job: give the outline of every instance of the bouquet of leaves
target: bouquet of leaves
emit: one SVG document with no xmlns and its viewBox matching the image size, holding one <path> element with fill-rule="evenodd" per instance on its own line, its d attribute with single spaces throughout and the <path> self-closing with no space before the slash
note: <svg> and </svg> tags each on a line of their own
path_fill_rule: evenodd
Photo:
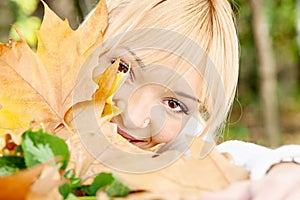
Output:
<svg viewBox="0 0 300 200">
<path fill-rule="evenodd" d="M 202 192 L 220 189 L 237 180 L 247 179 L 248 175 L 247 171 L 243 168 L 232 165 L 227 158 L 214 150 L 204 160 L 199 160 L 197 155 L 201 146 L 201 141 L 198 137 L 191 148 L 192 157 L 188 158 L 184 156 L 172 165 L 159 171 L 145 174 L 127 174 L 109 169 L 96 161 L 94 157 L 87 152 L 76 133 L 72 120 L 74 116 L 74 110 L 89 106 L 93 103 L 96 105 L 99 119 L 103 125 L 110 125 L 108 118 L 118 114 L 120 110 L 116 109 L 110 99 L 117 89 L 116 84 L 121 79 L 117 73 L 117 62 L 108 67 L 101 75 L 95 78 L 92 71 L 88 70 L 79 77 L 85 84 L 77 85 L 79 73 L 83 64 L 88 57 L 102 42 L 102 36 L 108 24 L 108 16 L 105 1 L 101 0 L 93 12 L 84 23 L 76 30 L 72 30 L 67 21 L 63 21 L 44 4 L 45 10 L 43 21 L 40 28 L 36 33 L 38 38 L 38 44 L 36 52 L 27 45 L 24 39 L 18 41 L 11 39 L 8 44 L 0 44 L 0 147 L 1 151 L 0 164 L 0 180 L 1 190 L 0 199 L 48 199 L 71 198 L 75 196 L 97 196 L 125 197 L 131 199 L 150 199 L 154 198 L 171 199 L 177 198 L 188 199 L 198 196 Z M 72 100 L 75 87 L 81 87 L 88 95 L 82 97 L 79 103 Z M 135 151 L 142 151 L 125 140 L 120 146 Z M 116 135 L 113 129 L 109 129 L 112 136 Z"/>
</svg>

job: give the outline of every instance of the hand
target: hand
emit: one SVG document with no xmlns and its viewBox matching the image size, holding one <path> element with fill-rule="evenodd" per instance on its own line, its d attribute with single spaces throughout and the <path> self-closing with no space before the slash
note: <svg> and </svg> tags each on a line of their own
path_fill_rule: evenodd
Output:
<svg viewBox="0 0 300 200">
<path fill-rule="evenodd" d="M 300 165 L 293 163 L 282 163 L 275 165 L 271 168 L 266 176 L 259 180 L 255 181 L 244 181 L 235 183 L 223 190 L 215 193 L 211 193 L 205 194 L 200 197 L 200 200 L 264 200 L 268 199 L 277 200 L 300 200 Z"/>
</svg>

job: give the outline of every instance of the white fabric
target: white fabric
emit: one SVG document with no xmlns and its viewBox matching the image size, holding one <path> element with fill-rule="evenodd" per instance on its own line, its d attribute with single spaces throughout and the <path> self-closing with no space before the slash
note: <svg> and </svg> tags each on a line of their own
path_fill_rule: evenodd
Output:
<svg viewBox="0 0 300 200">
<path fill-rule="evenodd" d="M 268 148 L 251 143 L 232 140 L 234 141 L 228 141 L 221 144 L 216 147 L 219 152 L 225 152 L 231 154 L 233 158 L 233 163 L 240 166 L 244 167 L 250 171 L 250 178 L 253 180 L 259 179 L 265 175 L 272 165 L 286 160 L 293 160 L 298 161 L 300 157 L 300 145 L 286 145 L 273 150 Z"/>
</svg>

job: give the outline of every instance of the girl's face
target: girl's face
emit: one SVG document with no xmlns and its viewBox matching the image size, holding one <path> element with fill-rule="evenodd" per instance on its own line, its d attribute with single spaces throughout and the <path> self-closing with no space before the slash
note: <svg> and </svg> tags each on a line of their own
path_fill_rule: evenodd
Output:
<svg viewBox="0 0 300 200">
<path fill-rule="evenodd" d="M 126 139 L 133 144 L 143 149 L 150 148 L 158 144 L 170 142 L 178 135 L 185 125 L 190 117 L 199 109 L 199 93 L 202 82 L 201 76 L 197 72 L 189 63 L 178 57 L 165 52 L 145 50 L 134 51 L 130 50 L 125 50 L 121 57 L 119 50 L 113 53 L 105 56 L 112 62 L 117 58 L 121 58 L 118 71 L 128 74 L 124 83 L 113 97 L 114 103 L 124 111 L 120 114 L 111 120 L 116 123 L 118 127 L 118 134 L 122 135 Z M 168 59 L 161 59 L 159 62 L 149 58 L 154 56 L 160 58 L 164 57 Z M 146 57 L 147 54 L 152 56 Z"/>
</svg>

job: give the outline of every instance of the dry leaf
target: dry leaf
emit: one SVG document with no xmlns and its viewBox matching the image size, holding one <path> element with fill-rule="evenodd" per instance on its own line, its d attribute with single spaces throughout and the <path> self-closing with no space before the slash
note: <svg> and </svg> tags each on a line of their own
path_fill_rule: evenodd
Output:
<svg viewBox="0 0 300 200">
<path fill-rule="evenodd" d="M 114 171 L 117 175 L 119 177 L 134 190 L 141 190 L 146 192 L 142 192 L 131 194 L 125 199 L 160 199 L 164 200 L 185 199 L 189 200 L 192 199 L 197 199 L 202 193 L 216 191 L 222 189 L 235 181 L 245 180 L 249 178 L 249 173 L 245 168 L 234 165 L 224 156 L 215 150 L 213 150 L 208 156 L 201 160 L 194 156 L 190 158 L 185 156 L 182 157 L 173 164 L 163 169 L 153 173 L 137 174 L 131 174 Z M 107 171 L 111 170 L 101 166 L 97 163 L 90 170 L 94 172 L 99 171 Z M 202 144 L 202 138 L 197 138 L 193 144 L 193 148 L 200 149 Z"/>
<path fill-rule="evenodd" d="M 102 43 L 102 33 L 105 29 L 107 25 L 107 14 L 105 0 L 101 2 L 87 21 L 75 31 L 70 28 L 67 21 L 63 21 L 44 4 L 45 8 L 45 15 L 40 29 L 37 33 L 38 37 L 38 48 L 35 54 L 24 41 L 18 42 L 11 39 L 9 44 L 0 44 L 0 136 L 7 132 L 17 134 L 28 128 L 37 124 L 43 123 L 47 131 L 54 133 L 54 130 L 61 124 L 65 125 L 64 116 L 67 111 L 72 105 L 72 95 L 80 68 L 85 59 L 95 47 Z"/>
<path fill-rule="evenodd" d="M 107 25 L 107 14 L 105 1 L 101 1 L 87 21 L 75 31 L 70 28 L 67 21 L 62 21 L 44 3 L 45 9 L 45 13 L 43 22 L 40 29 L 37 33 L 38 37 L 38 48 L 36 53 L 23 41 L 10 40 L 9 44 L 0 44 L 0 151 L 6 144 L 4 135 L 9 132 L 13 140 L 18 143 L 20 142 L 18 135 L 30 127 L 44 123 L 47 132 L 55 133 L 55 129 L 61 124 L 66 125 L 64 118 L 67 111 L 73 105 L 72 98 L 73 92 L 79 71 L 83 62 L 89 54 L 93 51 L 95 47 L 100 45 L 102 41 L 102 33 L 105 29 Z M 48 176 L 38 179 L 44 165 L 37 165 L 39 166 L 25 170 L 13 175 L 0 178 L 1 193 L 0 199 L 24 199 L 27 194 L 29 199 L 52 199 L 53 195 L 60 198 L 57 188 L 59 181 L 52 179 L 54 173 L 48 173 Z M 48 189 L 41 194 L 39 188 Z M 93 93 L 92 89 L 89 94 Z"/>
<path fill-rule="evenodd" d="M 18 200 L 23 199 L 32 192 L 32 184 L 40 178 L 40 176 L 46 168 L 54 168 L 50 166 L 49 165 L 48 167 L 49 163 L 44 163 L 46 164 L 40 164 L 36 166 L 26 169 L 12 175 L 8 176 L 0 177 L 0 189 L 1 187 L 0 198 L 2 200 Z M 57 169 L 54 169 L 53 173 L 47 175 L 52 178 L 55 173 L 57 173 Z M 57 183 L 56 185 L 52 185 L 52 187 L 51 188 L 46 185 L 43 186 L 51 189 L 56 186 L 57 189 Z M 48 179 L 48 183 L 51 183 L 51 179 Z"/>
</svg>

